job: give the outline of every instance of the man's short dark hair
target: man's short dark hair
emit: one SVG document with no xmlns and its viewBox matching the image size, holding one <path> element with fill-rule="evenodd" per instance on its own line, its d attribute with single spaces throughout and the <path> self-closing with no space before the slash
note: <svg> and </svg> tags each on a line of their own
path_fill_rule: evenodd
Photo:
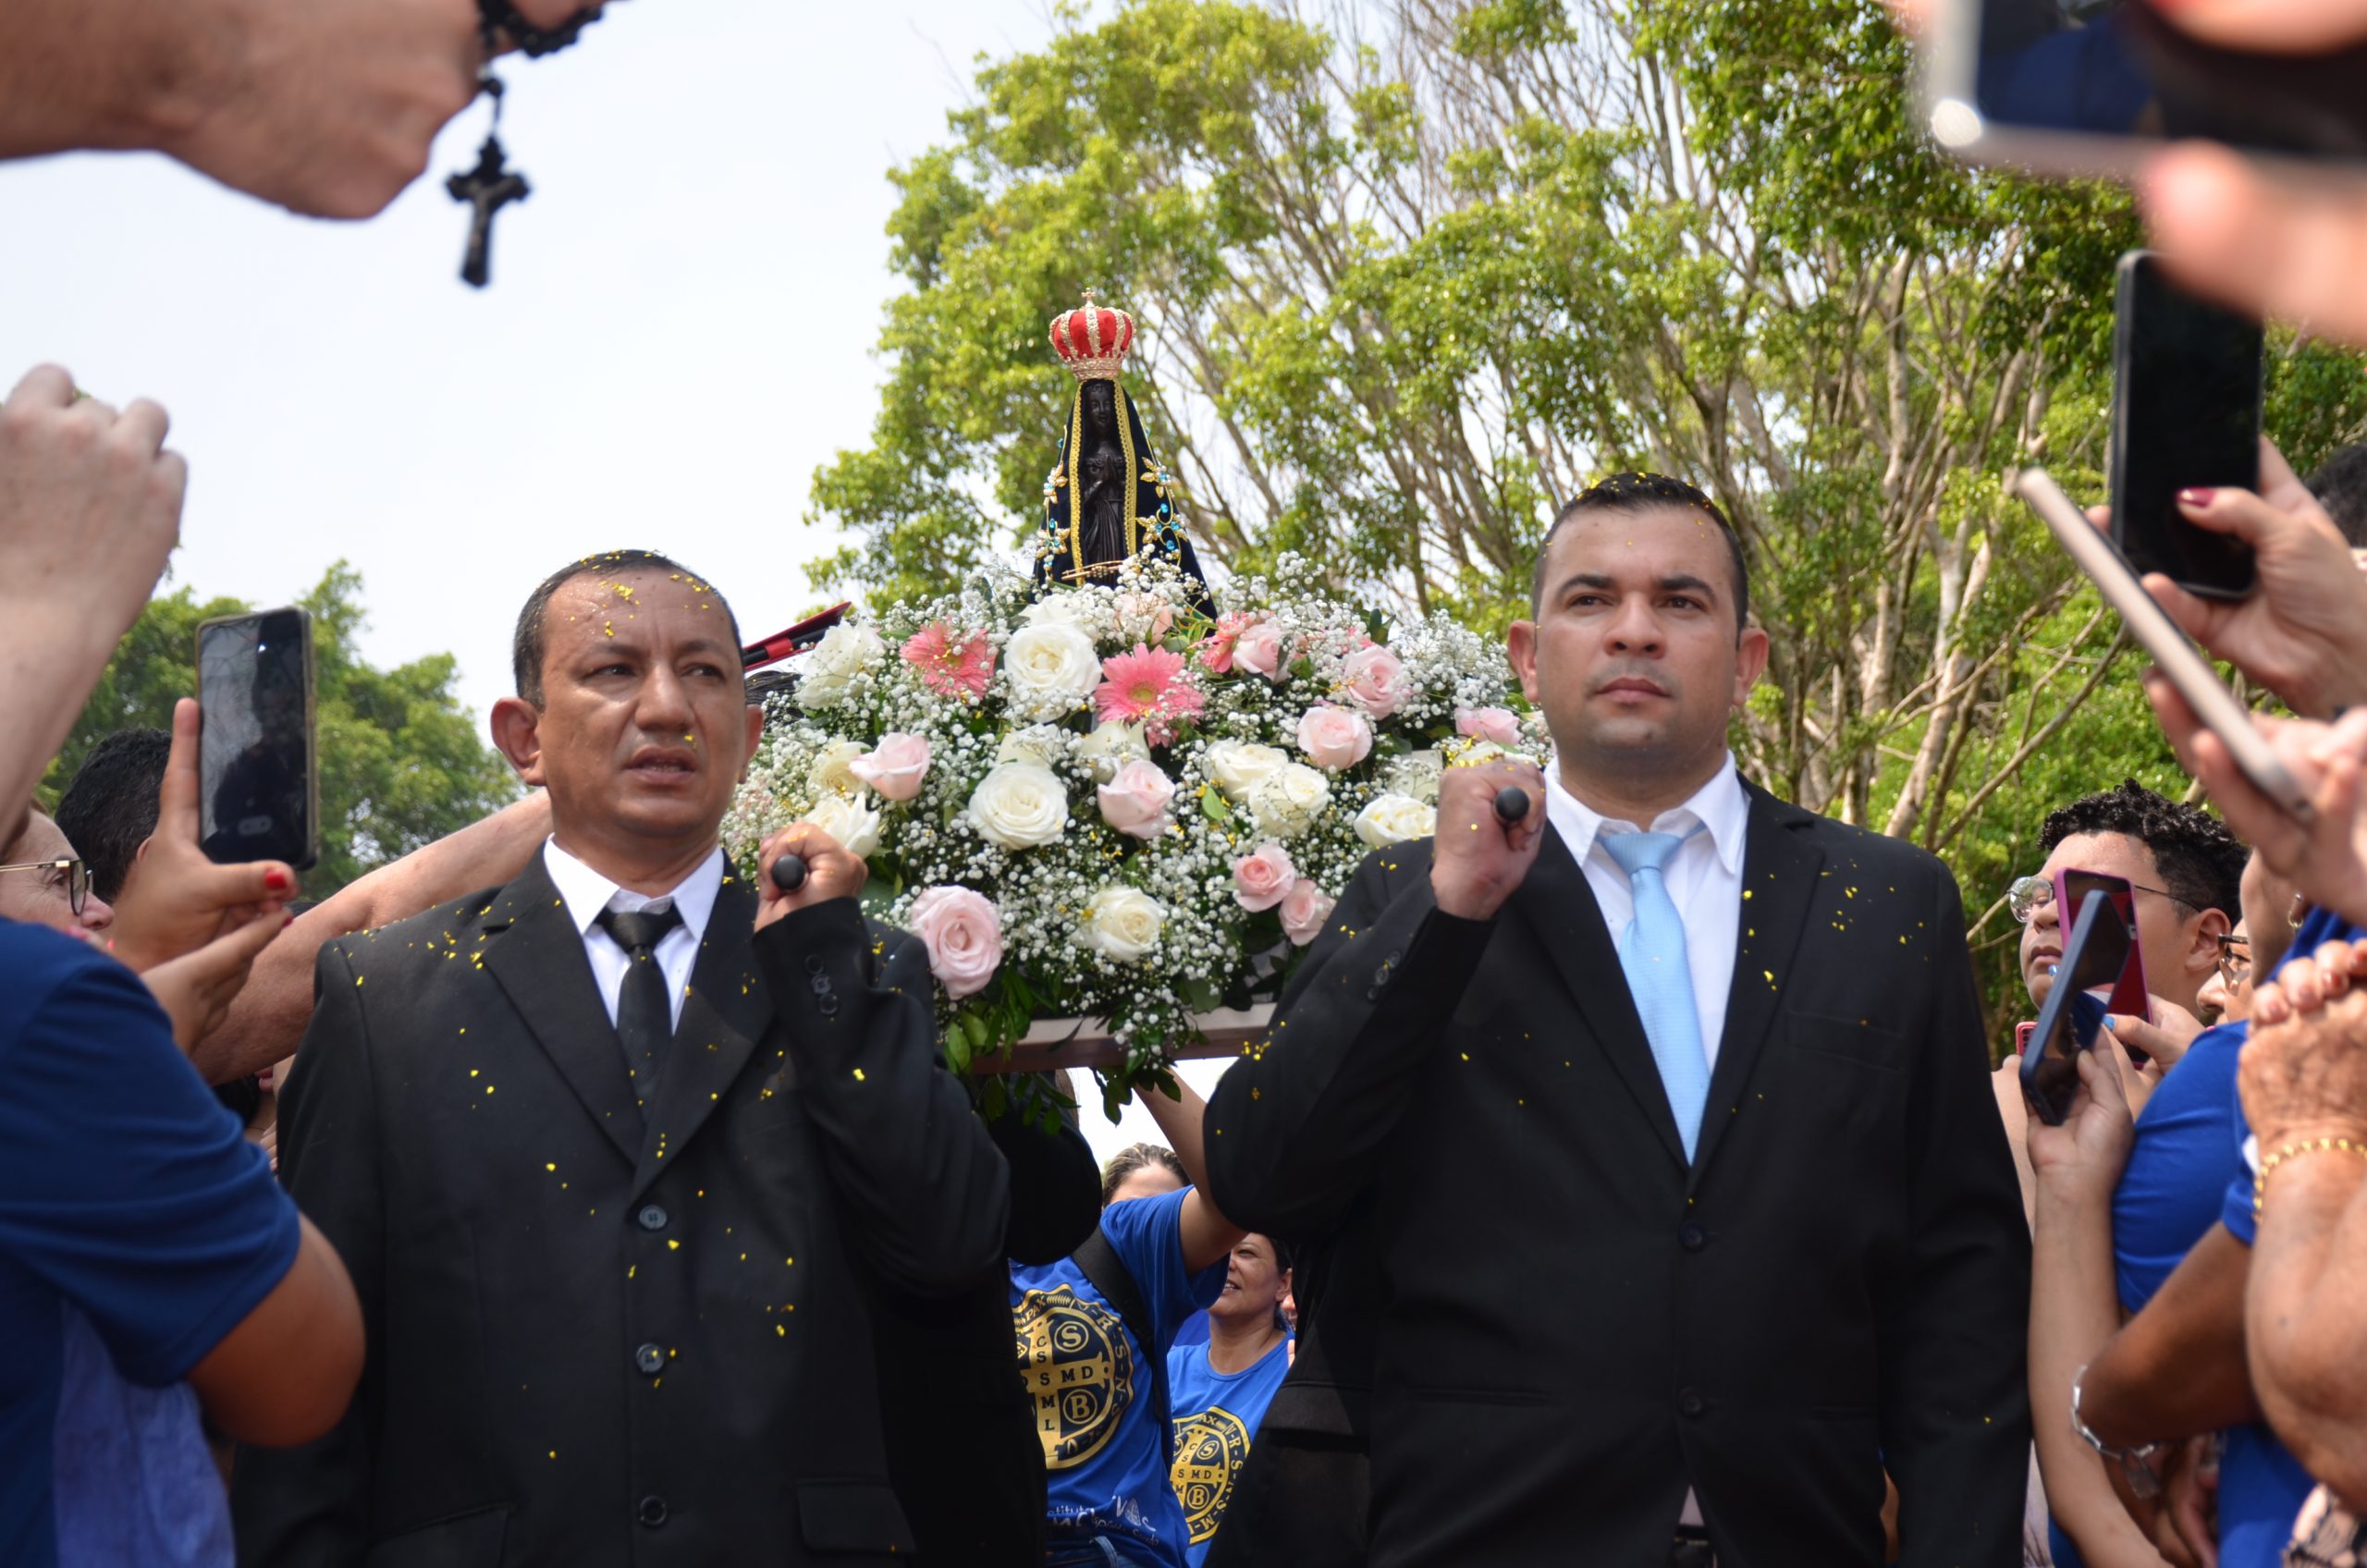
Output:
<svg viewBox="0 0 2367 1568">
<path fill-rule="evenodd" d="M 2343 447 L 2330 455 L 2304 483 L 2354 549 L 2367 545 L 2367 441 Z"/>
<path fill-rule="evenodd" d="M 2240 918 L 2240 881 L 2250 852 L 2221 821 L 2196 806 L 2174 801 L 2143 787 L 2131 778 L 2114 790 L 2091 794 L 2054 810 L 2045 818 L 2041 834 L 2042 853 L 2050 854 L 2064 840 L 2072 836 L 2114 834 L 2136 839 L 2152 851 L 2167 892 L 2197 911 L 2217 909 L 2233 921 Z"/>
<path fill-rule="evenodd" d="M 736 619 L 725 599 L 707 581 L 668 557 L 648 550 L 619 549 L 585 557 L 548 575 L 533 591 L 520 613 L 513 638 L 513 677 L 517 695 L 538 709 L 544 705 L 544 668 L 546 651 L 546 619 L 549 602 L 560 588 L 578 578 L 591 575 L 662 571 L 710 595 L 725 615 L 734 653 L 742 645 Z"/>
<path fill-rule="evenodd" d="M 136 729 L 111 733 L 92 747 L 61 798 L 54 820 L 89 871 L 93 893 L 111 903 L 119 894 L 134 864 L 140 846 L 154 832 L 159 815 L 159 794 L 172 744 L 169 731 L 161 729 Z"/>
<path fill-rule="evenodd" d="M 1532 580 L 1532 614 L 1541 614 L 1546 565 L 1551 543 L 1561 528 L 1574 517 L 1595 511 L 1635 512 L 1668 506 L 1700 512 L 1715 522 L 1728 545 L 1735 586 L 1735 609 L 1738 632 L 1748 623 L 1749 593 L 1748 570 L 1742 544 L 1731 522 L 1706 493 L 1681 480 L 1652 472 L 1628 472 L 1611 475 L 1578 494 L 1563 507 L 1539 546 Z"/>
</svg>

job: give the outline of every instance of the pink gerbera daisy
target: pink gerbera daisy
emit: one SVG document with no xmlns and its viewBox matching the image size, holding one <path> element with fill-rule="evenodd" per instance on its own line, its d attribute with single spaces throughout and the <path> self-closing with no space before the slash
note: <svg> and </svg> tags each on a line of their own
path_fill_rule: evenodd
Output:
<svg viewBox="0 0 2367 1568">
<path fill-rule="evenodd" d="M 937 695 L 975 700 L 984 696 L 993 679 L 995 657 L 991 643 L 983 631 L 961 639 L 945 621 L 929 622 L 903 644 L 901 657 L 914 668 L 924 683 Z"/>
<path fill-rule="evenodd" d="M 1206 696 L 1191 680 L 1184 655 L 1138 643 L 1132 652 L 1112 655 L 1102 662 L 1103 682 L 1093 692 L 1098 721 L 1144 722 L 1147 738 L 1156 745 L 1171 741 L 1175 722 L 1197 717 L 1205 707 Z"/>
</svg>

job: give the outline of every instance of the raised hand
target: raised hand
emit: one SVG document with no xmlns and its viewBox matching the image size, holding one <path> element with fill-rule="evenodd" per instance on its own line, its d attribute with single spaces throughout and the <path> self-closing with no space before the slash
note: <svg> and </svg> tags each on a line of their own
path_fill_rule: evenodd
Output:
<svg viewBox="0 0 2367 1568">
<path fill-rule="evenodd" d="M 2339 1137 L 2367 1143 L 2367 943 L 2324 943 L 2314 953 L 2294 957 L 2256 993 L 2251 1035 L 2239 1060 L 2238 1085 L 2247 1120 L 2263 1152 L 2316 1137 Z"/>
<path fill-rule="evenodd" d="M 199 704 L 184 698 L 176 704 L 171 747 L 159 799 L 160 808 L 156 831 L 140 851 L 141 873 L 118 902 L 110 941 L 116 955 L 136 970 L 146 970 L 195 951 L 265 913 L 274 913 L 296 893 L 295 875 L 286 864 L 274 861 L 216 864 L 199 846 Z"/>
<path fill-rule="evenodd" d="M 162 449 L 169 423 L 162 407 L 137 400 L 119 412 L 98 399 L 79 398 L 67 371 L 44 364 L 28 373 L 0 406 L 0 830 L 10 831 L 116 646 L 147 601 L 177 542 L 187 469 L 179 455 Z"/>
<path fill-rule="evenodd" d="M 190 952 L 146 970 L 141 976 L 172 1022 L 174 1036 L 185 1053 L 221 1022 L 246 982 L 255 958 L 293 920 L 274 904 L 266 904 L 251 919 Z"/>
<path fill-rule="evenodd" d="M 800 821 L 782 828 L 767 839 L 760 851 L 756 885 L 760 899 L 754 927 L 759 931 L 792 912 L 837 898 L 859 896 L 867 879 L 868 870 L 865 861 L 849 852 L 814 823 Z M 806 863 L 806 876 L 793 890 L 782 888 L 772 874 L 774 864 L 783 853 L 796 853 Z"/>
<path fill-rule="evenodd" d="M 1526 876 L 1536 857 L 1546 826 L 1542 773 L 1534 764 L 1504 757 L 1480 766 L 1446 768 L 1441 779 L 1431 873 L 1434 896 L 1441 912 L 1463 918 L 1484 919 L 1492 916 Z M 1497 795 L 1509 787 L 1527 796 L 1529 811 L 1508 824 L 1497 806 Z"/>
<path fill-rule="evenodd" d="M 2029 1119 L 2025 1147 L 2034 1173 L 2042 1186 L 2066 1192 L 2078 1191 L 2095 1198 L 2108 1197 L 2125 1167 L 2133 1140 L 2133 1118 L 2124 1080 L 2126 1056 L 2106 1040 L 2096 1048 L 2079 1051 L 2076 1062 L 2079 1081 L 2062 1125 L 2050 1125 L 2035 1114 Z"/>
</svg>

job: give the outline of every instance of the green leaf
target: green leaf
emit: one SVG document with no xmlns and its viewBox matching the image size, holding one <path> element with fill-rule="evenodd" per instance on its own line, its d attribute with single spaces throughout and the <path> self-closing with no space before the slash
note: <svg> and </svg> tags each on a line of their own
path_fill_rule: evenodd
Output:
<svg viewBox="0 0 2367 1568">
<path fill-rule="evenodd" d="M 1234 825 L 1235 818 L 1233 811 L 1214 785 L 1203 785 L 1198 791 L 1198 800 L 1201 812 L 1208 820 L 1220 827 L 1229 827 Z"/>
</svg>

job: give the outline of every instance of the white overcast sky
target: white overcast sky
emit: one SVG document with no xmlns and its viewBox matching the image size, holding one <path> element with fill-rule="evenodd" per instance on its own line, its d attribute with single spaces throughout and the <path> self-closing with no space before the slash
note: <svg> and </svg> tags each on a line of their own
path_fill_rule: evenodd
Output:
<svg viewBox="0 0 2367 1568">
<path fill-rule="evenodd" d="M 446 129 L 425 177 L 374 221 L 340 226 L 291 217 L 153 156 L 79 156 L 0 165 L 0 376 L 54 360 L 110 401 L 152 395 L 168 407 L 193 476 L 172 584 L 270 605 L 299 594 L 341 557 L 363 575 L 364 656 L 384 667 L 443 650 L 458 655 L 460 696 L 481 717 L 508 688 L 508 637 L 518 605 L 545 571 L 594 549 L 632 545 L 672 552 L 723 586 L 751 636 L 785 626 L 814 599 L 799 567 L 831 543 L 802 521 L 815 468 L 867 437 L 882 368 L 872 353 L 888 293 L 889 168 L 947 139 L 946 112 L 968 100 L 975 57 L 1037 47 L 1050 35 L 1048 0 L 876 0 L 837 6 L 764 0 L 633 0 L 615 6 L 573 51 L 542 61 L 508 60 L 503 141 L 534 190 L 497 222 L 494 286 L 480 294 L 457 281 L 467 216 L 441 188 L 445 175 L 472 164 L 489 113 L 482 102 Z M 1084 1123 L 1100 1151 L 1156 1131 L 1133 1109 L 1122 1130 L 1089 1110 Z"/>
</svg>

